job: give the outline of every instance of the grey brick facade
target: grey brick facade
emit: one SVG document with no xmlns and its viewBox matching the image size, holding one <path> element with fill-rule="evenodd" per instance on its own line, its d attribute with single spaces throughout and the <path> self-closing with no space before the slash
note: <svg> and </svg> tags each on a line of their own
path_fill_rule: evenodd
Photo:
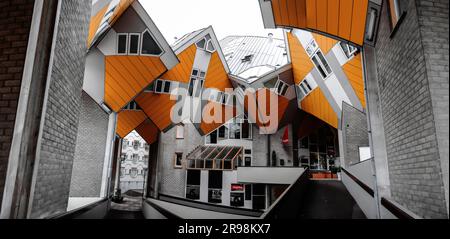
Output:
<svg viewBox="0 0 450 239">
<path fill-rule="evenodd" d="M 395 35 L 391 36 L 391 29 L 387 9 L 388 4 L 384 3 L 376 49 L 377 64 L 379 76 L 379 87 L 387 150 L 392 198 L 417 214 L 425 218 L 446 218 L 447 214 L 438 142 L 436 123 L 441 120 L 435 121 L 436 115 L 433 106 L 433 96 L 435 87 L 432 82 L 441 80 L 443 85 L 448 89 L 448 66 L 442 66 L 441 58 L 445 60 L 445 46 L 442 54 L 433 55 L 429 38 L 433 38 L 436 33 L 429 35 L 424 35 L 425 30 L 421 26 L 425 27 L 426 17 L 422 15 L 435 6 L 448 10 L 448 3 L 435 4 L 431 1 L 418 1 L 402 1 L 403 7 L 407 12 Z M 430 70 L 435 70 L 438 77 L 433 79 L 429 74 Z M 438 15 L 430 19 L 438 21 L 443 17 Z M 448 58 L 448 40 L 444 43 L 437 38 L 436 41 L 447 44 L 447 60 Z M 447 80 L 445 84 L 445 69 L 447 69 Z M 434 65 L 431 60 L 436 60 L 439 65 Z M 442 24 L 434 24 L 438 27 L 442 27 Z M 448 105 L 448 91 L 446 104 Z"/>
<path fill-rule="evenodd" d="M 9 155 L 13 133 L 20 90 L 23 70 L 27 48 L 29 33 L 33 11 L 34 0 L 6 0 L 0 2 L 0 206 L 3 196 L 3 192 Z"/>
<path fill-rule="evenodd" d="M 449 32 L 449 1 L 445 0 L 430 0 L 426 1 L 416 1 L 419 18 L 419 23 L 426 63 L 426 70 L 428 78 L 432 104 L 433 108 L 434 118 L 439 149 L 439 154 L 444 182 L 447 207 L 447 214 L 449 209 L 449 125 Z"/>
<path fill-rule="evenodd" d="M 349 167 L 353 164 L 358 163 L 360 158 L 359 155 L 359 147 L 368 147 L 369 143 L 367 117 L 365 113 L 360 111 L 347 103 L 343 102 L 342 116 L 341 120 L 342 124 L 342 128 L 344 152 L 342 152 L 345 162 L 345 167 Z"/>
<path fill-rule="evenodd" d="M 174 160 L 175 152 L 183 152 L 183 160 L 185 160 L 187 155 L 195 149 L 199 145 L 204 145 L 204 139 L 198 132 L 193 124 L 187 123 L 184 128 L 184 139 L 176 140 L 176 127 L 171 128 L 169 131 L 160 134 L 158 150 L 159 192 L 165 194 L 181 197 L 185 197 L 186 164 L 182 169 L 174 168 Z"/>
<path fill-rule="evenodd" d="M 83 91 L 82 96 L 82 101 L 80 118 L 79 122 L 77 139 L 70 188 L 70 197 L 99 197 L 100 195 L 105 153 L 107 142 L 107 138 L 109 117 L 93 99 Z"/>
<path fill-rule="evenodd" d="M 30 218 L 41 218 L 64 212 L 67 206 L 70 187 L 70 183 L 78 128 L 78 124 L 81 106 L 81 95 L 87 46 L 86 42 L 90 15 L 91 1 L 66 0 L 61 2 L 60 16 L 56 32 L 56 40 L 54 48 L 54 57 L 51 63 L 51 73 L 46 94 L 46 102 L 44 102 L 43 121 L 40 138 L 38 163 L 35 167 L 35 171 L 31 201 Z"/>
</svg>

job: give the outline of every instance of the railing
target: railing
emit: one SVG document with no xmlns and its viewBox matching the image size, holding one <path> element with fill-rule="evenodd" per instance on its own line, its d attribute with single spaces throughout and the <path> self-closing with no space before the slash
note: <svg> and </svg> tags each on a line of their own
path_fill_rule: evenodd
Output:
<svg viewBox="0 0 450 239">
<path fill-rule="evenodd" d="M 263 219 L 294 219 L 298 216 L 298 212 L 302 203 L 306 189 L 309 183 L 309 169 L 306 169 L 298 178 L 295 182 L 288 187 L 283 193 L 260 218 Z"/>
<path fill-rule="evenodd" d="M 401 208 L 395 204 L 395 203 L 388 199 L 384 197 L 381 197 L 381 206 L 382 206 L 393 215 L 399 219 L 415 219 L 420 218 L 414 214 L 414 217 L 412 212 L 406 212 L 406 210 Z M 341 168 L 342 173 L 343 172 L 359 186 L 373 198 L 375 197 L 375 194 L 373 189 L 364 183 L 352 174 L 347 170 L 343 168 Z"/>
<path fill-rule="evenodd" d="M 224 213 L 254 217 L 260 217 L 263 213 L 263 211 L 243 208 L 232 207 L 221 205 L 219 205 L 203 202 L 182 198 L 168 195 L 160 194 L 158 200 L 189 207 L 205 210 Z"/>
<path fill-rule="evenodd" d="M 109 199 L 110 198 L 105 198 L 101 200 L 77 209 L 76 209 L 66 212 L 47 218 L 50 219 L 73 219 L 84 218 L 83 215 L 87 214 L 98 207 L 105 203 L 108 203 Z M 106 216 L 107 210 L 106 210 L 104 214 L 106 214 L 103 216 Z"/>
</svg>

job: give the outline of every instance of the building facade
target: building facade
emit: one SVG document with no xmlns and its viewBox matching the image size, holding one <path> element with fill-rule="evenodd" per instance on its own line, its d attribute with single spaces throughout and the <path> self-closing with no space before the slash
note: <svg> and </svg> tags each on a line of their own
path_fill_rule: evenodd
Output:
<svg viewBox="0 0 450 239">
<path fill-rule="evenodd" d="M 121 162 L 120 173 L 120 187 L 121 191 L 125 193 L 129 190 L 136 190 L 143 191 L 145 187 L 145 180 L 147 175 L 147 171 L 149 162 L 149 146 L 143 138 L 135 131 L 133 131 L 123 139 L 122 144 Z"/>
</svg>

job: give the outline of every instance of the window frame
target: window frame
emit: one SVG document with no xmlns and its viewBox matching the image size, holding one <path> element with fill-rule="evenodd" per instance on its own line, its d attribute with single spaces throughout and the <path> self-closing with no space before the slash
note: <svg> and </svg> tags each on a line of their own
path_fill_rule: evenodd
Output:
<svg viewBox="0 0 450 239">
<path fill-rule="evenodd" d="M 172 82 L 167 80 L 160 79 L 156 79 L 152 84 L 153 84 L 153 90 L 145 90 L 148 92 L 152 92 L 156 94 L 171 94 Z M 160 91 L 156 90 L 159 89 L 155 86 L 160 82 L 161 82 L 161 89 Z M 165 90 L 167 83 L 169 86 L 169 92 L 165 92 Z"/>
<path fill-rule="evenodd" d="M 139 35 L 141 35 L 140 40 L 139 54 L 142 56 L 161 56 L 165 53 L 164 50 L 154 36 L 151 31 L 147 28 Z M 144 39 L 144 35 L 147 31 L 148 32 L 153 40 L 154 40 L 156 44 L 161 51 L 161 53 L 156 55 L 157 54 L 151 54 L 143 53 L 142 50 L 143 50 L 142 48 Z"/>
<path fill-rule="evenodd" d="M 278 78 L 278 79 L 276 83 L 274 88 L 271 88 L 275 90 L 274 92 L 278 95 L 282 96 L 286 96 L 287 92 L 288 88 L 289 90 L 289 85 L 285 82 Z M 281 92 L 278 91 L 280 91 L 279 88 L 281 83 L 282 85 Z M 284 94 L 281 93 L 284 92 Z"/>
<path fill-rule="evenodd" d="M 319 72 L 319 73 L 323 80 L 325 80 L 327 79 L 333 74 L 333 70 L 327 60 L 325 55 L 323 53 L 319 47 L 316 52 L 311 56 L 311 60 L 315 67 Z M 319 56 L 319 52 L 323 57 L 323 59 L 330 69 L 330 71 L 329 73 L 324 63 Z M 320 69 L 319 71 L 319 67 L 322 69 L 326 76 L 324 76 L 322 75 Z M 319 66 L 318 66 L 314 60 L 313 61 L 314 57 L 318 62 Z"/>
<path fill-rule="evenodd" d="M 185 129 L 184 125 L 180 124 L 178 125 L 176 125 L 176 136 L 175 134 L 176 139 L 184 139 L 184 133 Z M 179 130 L 181 129 L 181 134 Z"/>
<path fill-rule="evenodd" d="M 119 33 L 117 34 L 116 43 L 116 54 L 119 55 L 123 56 L 124 55 L 128 55 L 129 45 L 129 38 L 128 33 Z M 121 36 L 125 36 L 126 41 L 125 46 L 125 53 L 119 53 L 119 48 L 120 38 Z"/>
<path fill-rule="evenodd" d="M 136 56 L 140 55 L 141 51 L 141 34 L 139 33 L 128 33 L 128 55 L 135 56 Z M 137 44 L 137 48 L 136 53 L 131 53 L 131 40 L 132 36 L 136 36 L 138 37 Z"/>
<path fill-rule="evenodd" d="M 206 71 L 201 70 L 197 68 L 193 68 L 190 77 L 190 79 L 188 87 L 188 94 L 190 97 L 201 98 L 202 96 L 203 91 L 206 78 Z M 199 85 L 201 83 L 199 95 L 197 97 L 196 95 Z M 197 71 L 197 75 L 194 75 L 194 71 Z M 192 86 L 192 92 L 190 92 L 191 84 Z M 202 72 L 205 75 L 203 76 L 202 77 Z"/>
<path fill-rule="evenodd" d="M 390 38 L 392 38 L 403 21 L 407 12 L 402 7 L 400 0 L 388 0 L 387 3 L 388 10 L 388 14 L 391 30 Z M 395 15 L 396 19 L 393 18 L 393 12 Z M 392 9 L 392 5 L 393 5 L 395 9 Z"/>
<path fill-rule="evenodd" d="M 182 169 L 183 167 L 183 152 L 175 152 L 174 155 L 174 159 L 173 164 L 175 169 Z M 181 154 L 180 164 L 177 164 L 177 160 L 178 156 L 180 156 Z"/>
</svg>

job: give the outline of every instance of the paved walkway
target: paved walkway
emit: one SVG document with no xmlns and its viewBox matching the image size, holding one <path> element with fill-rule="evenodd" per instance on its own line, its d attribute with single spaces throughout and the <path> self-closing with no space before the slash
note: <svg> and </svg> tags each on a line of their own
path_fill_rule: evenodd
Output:
<svg viewBox="0 0 450 239">
<path fill-rule="evenodd" d="M 353 198 L 347 190 L 341 181 L 321 180 L 311 180 L 305 195 L 306 196 L 299 211 L 299 218 L 304 219 L 365 219 L 366 217 Z"/>
<path fill-rule="evenodd" d="M 109 219 L 144 219 L 142 212 L 142 193 L 137 191 L 131 190 L 122 195 L 124 198 L 122 202 L 120 203 L 111 202 L 111 208 L 106 218 Z"/>
</svg>

